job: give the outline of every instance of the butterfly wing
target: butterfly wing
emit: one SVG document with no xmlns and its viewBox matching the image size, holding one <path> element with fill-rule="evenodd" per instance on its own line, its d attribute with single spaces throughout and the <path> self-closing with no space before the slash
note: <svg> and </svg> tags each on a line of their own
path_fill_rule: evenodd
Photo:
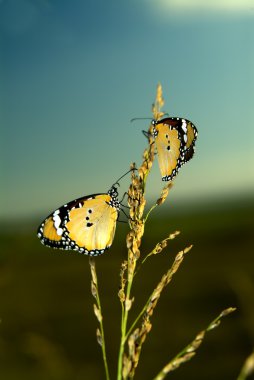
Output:
<svg viewBox="0 0 254 380">
<path fill-rule="evenodd" d="M 182 165 L 192 158 L 197 134 L 197 129 L 190 121 L 180 118 L 166 118 L 154 123 L 153 135 L 154 135 L 158 156 L 159 166 L 163 182 L 164 181 L 171 181 L 178 172 Z"/>
<path fill-rule="evenodd" d="M 111 246 L 114 236 L 119 211 L 117 207 L 111 203 L 112 197 L 108 194 L 96 194 L 75 200 L 61 207 L 48 216 L 38 229 L 38 236 L 43 244 L 50 247 L 69 250 L 75 250 L 88 255 L 95 256 L 101 254 Z"/>
<path fill-rule="evenodd" d="M 183 159 L 184 163 L 189 161 L 192 158 L 195 151 L 195 144 L 197 137 L 197 133 L 198 135 L 197 129 L 190 121 L 186 120 L 186 133 L 185 138 L 186 142 L 184 148 L 184 152 Z"/>
</svg>

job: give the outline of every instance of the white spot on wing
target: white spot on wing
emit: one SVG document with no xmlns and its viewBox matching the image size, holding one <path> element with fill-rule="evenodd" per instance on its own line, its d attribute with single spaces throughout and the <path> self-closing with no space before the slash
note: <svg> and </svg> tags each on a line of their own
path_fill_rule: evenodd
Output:
<svg viewBox="0 0 254 380">
<path fill-rule="evenodd" d="M 187 130 L 187 124 L 185 119 L 182 119 L 182 129 L 186 134 Z"/>
<path fill-rule="evenodd" d="M 54 213 L 53 215 L 54 225 L 56 229 L 58 229 L 61 223 L 61 221 L 60 217 L 56 214 Z"/>
<path fill-rule="evenodd" d="M 61 236 L 63 232 L 63 229 L 61 228 L 57 228 L 56 232 L 57 234 L 57 235 Z"/>
</svg>

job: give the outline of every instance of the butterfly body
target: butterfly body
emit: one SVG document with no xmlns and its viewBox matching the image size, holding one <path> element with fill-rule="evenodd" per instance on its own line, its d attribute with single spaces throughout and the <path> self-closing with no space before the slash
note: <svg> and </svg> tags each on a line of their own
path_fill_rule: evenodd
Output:
<svg viewBox="0 0 254 380">
<path fill-rule="evenodd" d="M 49 215 L 40 225 L 37 234 L 43 244 L 50 247 L 67 250 L 72 250 L 92 256 L 96 256 L 105 252 L 111 245 L 115 234 L 116 222 L 118 218 L 121 205 L 117 198 L 118 194 L 116 187 L 112 186 L 108 193 L 96 194 L 85 196 L 70 202 L 62 206 Z"/>
<path fill-rule="evenodd" d="M 158 120 L 152 120 L 152 135 L 155 141 L 158 155 L 159 166 L 163 181 L 171 181 L 177 174 L 180 168 L 188 161 L 192 158 L 195 150 L 195 142 L 198 134 L 196 127 L 189 120 L 177 117 L 171 117 Z"/>
</svg>

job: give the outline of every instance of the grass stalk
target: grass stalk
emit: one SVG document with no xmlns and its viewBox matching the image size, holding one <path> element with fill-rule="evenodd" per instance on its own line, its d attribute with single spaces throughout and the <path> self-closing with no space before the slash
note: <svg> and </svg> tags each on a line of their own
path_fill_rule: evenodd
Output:
<svg viewBox="0 0 254 380">
<path fill-rule="evenodd" d="M 169 241 L 175 238 L 181 232 L 177 231 L 172 233 L 155 245 L 152 251 L 145 255 L 137 267 L 137 262 L 140 256 L 140 247 L 145 228 L 146 221 L 154 209 L 164 203 L 172 186 L 171 182 L 167 183 L 163 188 L 159 197 L 156 202 L 149 210 L 144 217 L 144 212 L 146 203 L 145 194 L 146 182 L 153 164 L 155 149 L 155 145 L 151 133 L 147 133 L 149 144 L 143 154 L 143 162 L 137 171 L 135 164 L 131 164 L 131 183 L 128 192 L 128 202 L 130 213 L 129 222 L 130 230 L 127 235 L 126 240 L 128 253 L 127 260 L 123 261 L 120 272 L 120 287 L 118 294 L 121 305 L 121 332 L 117 368 L 117 380 L 131 380 L 134 378 L 136 369 L 138 365 L 143 344 L 152 327 L 150 320 L 162 293 L 167 286 L 171 281 L 184 259 L 186 253 L 190 251 L 192 245 L 185 248 L 176 255 L 172 265 L 162 277 L 141 310 L 136 317 L 130 326 L 128 326 L 129 313 L 134 301 L 132 294 L 132 288 L 134 280 L 139 270 L 149 257 L 159 254 L 164 249 L 167 247 Z M 188 361 L 195 355 L 198 348 L 203 341 L 206 333 L 219 325 L 222 318 L 234 311 L 234 308 L 228 308 L 220 313 L 220 315 L 211 322 L 206 329 L 197 334 L 193 341 L 182 350 L 157 374 L 153 380 L 162 380 L 171 372 L 176 369 L 183 363 Z M 94 313 L 99 323 L 99 327 L 96 332 L 98 342 L 101 346 L 106 378 L 106 380 L 110 380 L 106 352 L 106 347 L 104 333 L 102 311 L 99 294 L 96 270 L 94 260 L 90 258 L 89 262 L 92 276 L 91 287 L 92 294 L 97 302 L 94 305 Z M 156 99 L 152 109 L 154 119 L 158 121 L 163 115 L 160 109 L 165 104 L 162 95 L 162 87 L 158 85 Z M 253 366 L 253 353 L 247 360 L 237 380 L 245 380 L 251 366 Z M 150 130 L 153 126 L 151 123 Z"/>
<path fill-rule="evenodd" d="M 92 294 L 96 301 L 96 304 L 94 304 L 94 313 L 99 323 L 99 327 L 96 331 L 97 341 L 100 346 L 101 346 L 105 373 L 106 380 L 110 380 L 110 378 L 107 360 L 106 351 L 106 346 L 104 332 L 103 321 L 101 304 L 99 294 L 98 282 L 96 270 L 95 262 L 93 258 L 89 258 L 89 262 L 90 266 L 92 280 L 91 281 L 91 290 Z"/>
<path fill-rule="evenodd" d="M 217 317 L 209 324 L 207 328 L 198 333 L 192 342 L 189 344 L 172 359 L 154 378 L 153 380 L 164 380 L 167 374 L 178 368 L 183 363 L 188 361 L 195 355 L 197 350 L 203 341 L 204 337 L 207 332 L 212 330 L 220 325 L 221 319 L 237 309 L 231 307 L 230 308 L 223 310 L 218 317 Z"/>
<path fill-rule="evenodd" d="M 237 376 L 237 380 L 245 380 L 252 374 L 254 374 L 254 350 L 247 358 L 244 363 L 240 373 L 238 377 Z"/>
<path fill-rule="evenodd" d="M 130 307 L 127 302 L 123 311 L 123 314 L 121 328 L 121 337 L 119 354 L 118 361 L 118 365 L 117 380 L 121 380 L 122 378 L 123 358 L 124 350 L 127 337 L 126 333 L 128 317 L 128 314 Z M 126 296 L 126 301 L 130 300 L 130 296 L 132 284 L 132 278 L 128 283 L 127 287 Z"/>
<path fill-rule="evenodd" d="M 132 175 L 132 181 L 128 193 L 128 201 L 130 208 L 130 218 L 129 222 L 130 226 L 130 231 L 127 236 L 128 259 L 127 264 L 127 276 L 126 280 L 127 284 L 125 296 L 120 296 L 122 306 L 121 335 L 118 359 L 117 380 L 125 379 L 129 377 L 130 371 L 128 367 L 129 362 L 124 355 L 125 345 L 128 337 L 127 330 L 128 317 L 133 301 L 131 298 L 131 292 L 133 281 L 135 275 L 136 263 L 139 258 L 140 254 L 139 248 L 141 244 L 141 240 L 144 233 L 145 221 L 143 215 L 146 202 L 145 197 L 145 193 L 146 181 L 152 166 L 154 155 L 154 144 L 149 140 L 149 145 L 147 149 L 145 149 L 143 156 L 143 161 L 138 170 L 138 176 L 133 170 Z M 155 103 L 153 107 L 153 114 L 155 119 L 158 119 L 161 114 L 160 108 L 164 103 L 162 96 L 162 90 L 160 84 L 157 89 L 157 94 Z M 121 289 L 124 289 L 123 278 L 121 279 Z M 133 164 L 132 169 L 136 166 Z"/>
<path fill-rule="evenodd" d="M 125 345 L 127 337 L 126 334 L 129 311 L 131 308 L 133 301 L 131 298 L 131 290 L 136 266 L 136 262 L 139 257 L 139 247 L 141 243 L 141 238 L 144 232 L 144 228 L 143 221 L 141 220 L 143 213 L 144 207 L 143 180 L 132 171 L 132 182 L 130 186 L 129 193 L 130 216 L 131 216 L 130 222 L 131 230 L 127 236 L 128 257 L 127 266 L 127 277 L 126 281 L 127 283 L 126 292 L 122 301 L 122 310 L 121 333 L 121 338 L 118 359 L 117 380 L 121 380 L 124 376 L 123 372 L 124 354 Z"/>
<path fill-rule="evenodd" d="M 161 280 L 151 295 L 146 302 L 144 306 L 130 327 L 126 335 L 127 338 L 130 334 L 131 334 L 137 323 L 141 318 L 144 314 L 146 312 L 150 311 L 149 305 L 153 302 L 154 302 L 155 298 L 158 299 L 162 291 L 167 284 L 171 281 L 174 274 L 178 269 L 181 263 L 184 256 L 192 247 L 191 245 L 190 247 L 188 247 L 184 250 L 178 253 L 173 264 L 169 270 L 168 270 L 167 274 L 163 276 Z M 176 236 L 176 234 L 172 234 L 164 241 L 171 239 L 172 239 L 172 235 Z M 146 258 L 148 257 L 147 255 Z M 142 263 L 143 264 L 144 260 Z"/>
</svg>

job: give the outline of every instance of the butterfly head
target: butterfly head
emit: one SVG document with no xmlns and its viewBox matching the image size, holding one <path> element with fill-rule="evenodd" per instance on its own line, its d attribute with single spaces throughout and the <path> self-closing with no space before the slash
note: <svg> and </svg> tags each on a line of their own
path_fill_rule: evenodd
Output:
<svg viewBox="0 0 254 380">
<path fill-rule="evenodd" d="M 158 132 L 156 126 L 159 122 L 158 120 L 154 119 L 152 119 L 151 123 L 152 127 L 152 131 L 151 133 L 154 138 L 158 135 Z"/>
<path fill-rule="evenodd" d="M 118 212 L 121 208 L 121 204 L 119 200 L 118 199 L 118 190 L 116 186 L 120 186 L 118 182 L 114 184 L 113 184 L 111 188 L 109 189 L 108 193 L 111 198 L 109 205 L 118 210 Z"/>
<path fill-rule="evenodd" d="M 108 193 L 112 198 L 117 199 L 118 197 L 118 191 L 117 186 L 120 186 L 118 182 L 114 184 L 113 184 L 109 191 L 108 192 Z"/>
</svg>

